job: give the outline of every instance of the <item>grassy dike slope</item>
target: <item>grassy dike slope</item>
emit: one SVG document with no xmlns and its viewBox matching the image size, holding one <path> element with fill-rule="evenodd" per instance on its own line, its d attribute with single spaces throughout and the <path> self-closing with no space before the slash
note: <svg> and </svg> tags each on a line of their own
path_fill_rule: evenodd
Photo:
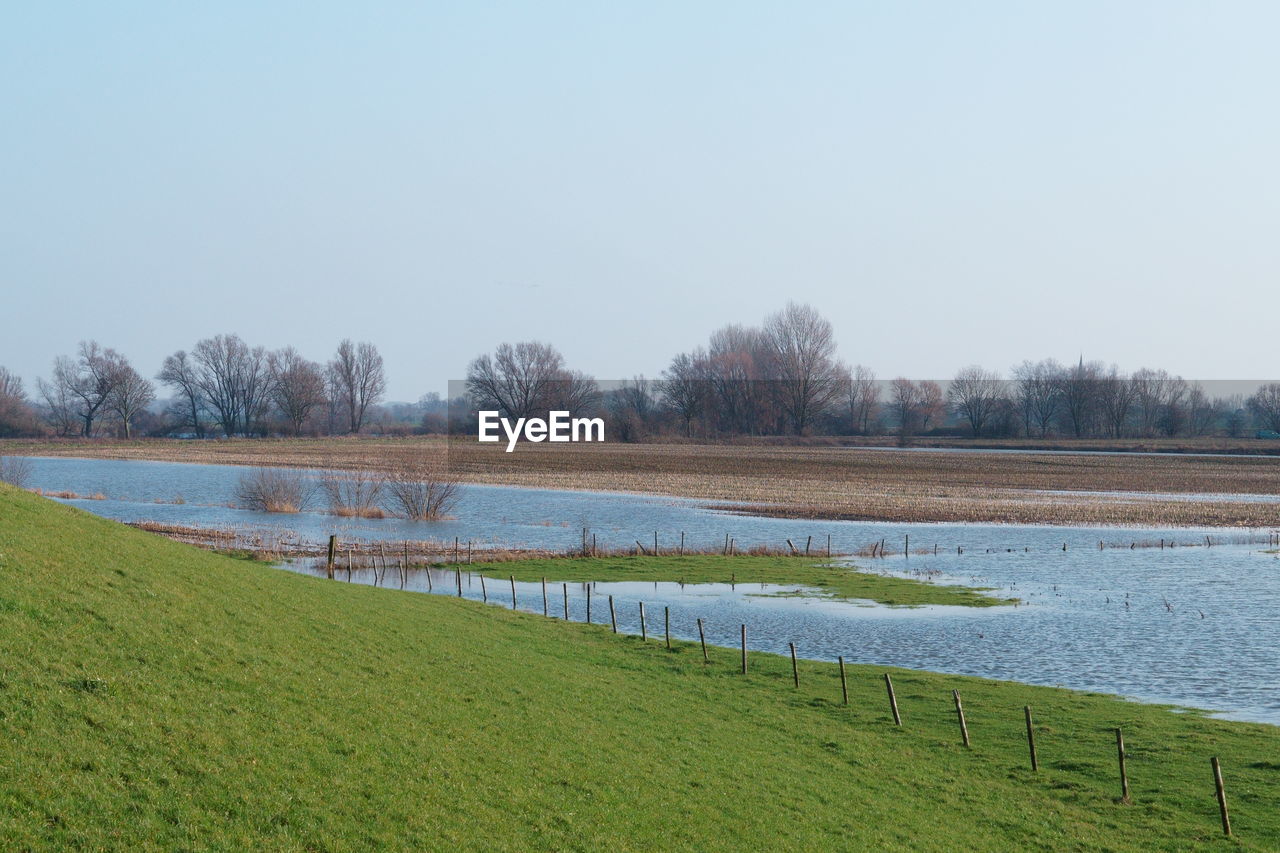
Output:
<svg viewBox="0 0 1280 853">
<path fill-rule="evenodd" d="M 7 849 L 737 849 L 1170 849 L 1205 846 L 1264 850 L 1280 847 L 1280 737 L 1269 727 L 1225 723 L 1064 691 L 900 671 L 895 674 L 905 726 L 889 724 L 877 669 L 851 668 L 851 708 L 841 707 L 834 667 L 806 662 L 795 691 L 786 660 L 754 654 L 749 678 L 735 674 L 736 653 L 718 648 L 705 668 L 695 646 L 673 652 L 605 631 L 453 599 L 327 582 L 204 553 L 0 485 L 0 848 Z M 1222 755 L 1239 840 L 1221 840 L 1207 758 Z M 1125 725 L 1135 806 L 1117 805 L 1111 725 Z M 1034 704 L 1040 725 L 1041 773 L 1026 770 L 1021 706 Z M 949 688 L 963 690 L 975 748 L 958 745 Z"/>
</svg>

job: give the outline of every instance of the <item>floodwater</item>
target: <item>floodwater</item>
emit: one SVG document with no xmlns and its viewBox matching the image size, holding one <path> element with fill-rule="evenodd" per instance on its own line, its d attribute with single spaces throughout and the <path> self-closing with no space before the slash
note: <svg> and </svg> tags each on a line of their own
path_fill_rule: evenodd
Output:
<svg viewBox="0 0 1280 853">
<path fill-rule="evenodd" d="M 1111 693 L 1142 700 L 1207 709 L 1231 718 L 1280 724 L 1280 647 L 1274 640 L 1280 605 L 1280 559 L 1260 544 L 1243 544 L 1247 531 L 940 524 L 911 525 L 762 518 L 707 509 L 697 502 L 648 496 L 468 486 L 452 520 L 430 523 L 343 520 L 316 513 L 275 516 L 227 508 L 242 468 L 59 458 L 34 460 L 35 487 L 107 495 L 107 499 L 68 502 L 108 517 L 217 527 L 252 526 L 322 541 L 333 531 L 343 538 L 468 540 L 524 547 L 569 548 L 580 543 L 584 526 L 610 548 L 650 542 L 658 529 L 662 548 L 674 547 L 682 530 L 689 545 L 713 545 L 732 535 L 739 548 L 814 538 L 814 551 L 825 548 L 828 533 L 836 551 L 851 551 L 883 538 L 900 552 L 887 558 L 854 560 L 870 570 L 928 578 L 930 582 L 994 587 L 1000 596 L 1022 599 L 1019 607 L 968 608 L 958 607 L 888 608 L 809 595 L 777 596 L 794 589 L 747 584 L 601 583 L 592 585 L 592 621 L 608 624 L 608 596 L 613 595 L 620 630 L 639 634 L 639 602 L 646 606 L 651 635 L 660 635 L 664 607 L 670 607 L 673 637 L 697 640 L 696 618 L 704 619 L 709 644 L 736 647 L 741 624 L 747 624 L 749 649 L 784 654 L 792 641 L 802 657 L 907 667 Z M 572 620 L 585 618 L 587 584 L 556 584 L 549 586 L 549 613 L 561 617 L 566 590 Z M 456 576 L 450 571 L 413 571 L 405 588 L 456 595 Z M 538 583 L 516 583 L 517 607 L 541 614 L 543 593 Z M 511 585 L 499 570 L 483 589 L 494 606 L 511 606 Z M 481 580 L 463 569 L 463 596 L 481 599 Z M 1130 549 L 1129 542 L 1179 542 L 1179 547 Z M 352 580 L 371 584 L 373 572 L 356 570 Z M 394 565 L 383 582 L 400 586 Z M 290 568 L 314 574 L 317 569 L 299 562 Z M 901 554 L 904 536 L 910 536 L 912 554 Z"/>
</svg>

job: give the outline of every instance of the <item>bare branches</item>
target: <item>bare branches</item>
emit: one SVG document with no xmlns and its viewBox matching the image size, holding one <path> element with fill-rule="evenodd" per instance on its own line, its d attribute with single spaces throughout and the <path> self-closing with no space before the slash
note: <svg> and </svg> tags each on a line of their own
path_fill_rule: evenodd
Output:
<svg viewBox="0 0 1280 853">
<path fill-rule="evenodd" d="M 301 470 L 257 468 L 248 471 L 240 476 L 235 489 L 235 497 L 241 508 L 255 511 L 277 513 L 296 513 L 302 511 L 310 501 L 314 485 Z"/>
<path fill-rule="evenodd" d="M 772 315 L 765 321 L 764 336 L 768 348 L 773 376 L 776 380 L 783 410 L 797 434 L 803 434 L 812 423 L 836 398 L 840 390 L 838 366 L 835 361 L 836 344 L 832 325 L 812 307 L 791 302 L 783 310 Z"/>
<path fill-rule="evenodd" d="M 972 433 L 975 437 L 981 434 L 984 427 L 994 414 L 1005 393 L 1004 383 L 995 372 L 987 371 L 975 364 L 959 371 L 948 387 L 947 396 L 956 412 L 968 422 Z"/>
<path fill-rule="evenodd" d="M 0 457 L 0 481 L 8 483 L 19 488 L 27 488 L 33 475 L 33 469 L 31 460 L 25 457 Z"/>
<path fill-rule="evenodd" d="M 317 364 L 304 358 L 291 346 L 268 354 L 268 368 L 271 379 L 271 399 L 287 421 L 294 435 L 299 435 L 312 411 L 327 402 L 324 370 Z"/>
<path fill-rule="evenodd" d="M 398 513 L 411 520 L 435 520 L 448 516 L 462 495 L 459 481 L 448 473 L 447 467 L 442 461 L 421 458 L 408 466 L 397 470 L 387 477 L 385 485 L 389 502 Z"/>
<path fill-rule="evenodd" d="M 330 381 L 335 395 L 335 403 L 346 410 L 348 431 L 353 434 L 358 434 L 364 425 L 368 409 L 382 399 L 386 389 L 385 371 L 382 357 L 373 343 L 363 342 L 356 344 L 345 338 L 339 345 L 334 358 L 329 364 Z"/>
<path fill-rule="evenodd" d="M 386 515 L 379 504 L 385 481 L 384 474 L 365 470 L 339 471 L 330 470 L 321 476 L 320 487 L 328 505 L 329 512 L 335 515 L 349 517 L 380 518 Z"/>
</svg>

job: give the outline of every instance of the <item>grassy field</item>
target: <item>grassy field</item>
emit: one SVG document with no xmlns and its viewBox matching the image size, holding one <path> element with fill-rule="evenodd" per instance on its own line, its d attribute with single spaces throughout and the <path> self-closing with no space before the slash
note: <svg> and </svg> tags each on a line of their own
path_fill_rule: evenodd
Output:
<svg viewBox="0 0 1280 853">
<path fill-rule="evenodd" d="M 451 470 L 465 481 L 553 488 L 645 492 L 704 499 L 710 503 L 756 501 L 765 513 L 788 517 L 913 522 L 942 521 L 1053 524 L 1095 524 L 1268 527 L 1275 524 L 1274 507 L 1232 500 L 1200 501 L 1146 499 L 1137 493 L 1280 494 L 1280 459 L 1242 456 L 1002 454 L 908 452 L 826 446 L 649 444 L 557 445 L 528 443 L 509 455 L 499 446 L 456 440 L 447 447 L 442 439 L 272 439 L 192 442 L 163 440 L 123 442 L 0 442 L 0 452 L 197 462 L 395 470 L 427 453 L 447 458 Z M 1089 493 L 1114 491 L 1128 494 L 1107 497 Z"/>
<path fill-rule="evenodd" d="M 1014 599 L 1004 599 L 982 594 L 978 589 L 930 583 L 862 571 L 846 566 L 825 565 L 808 558 L 784 556 L 743 556 L 693 555 L 689 556 L 653 556 L 535 559 L 472 565 L 472 570 L 494 577 L 512 577 L 520 581 L 537 581 L 541 578 L 555 582 L 662 581 L 690 583 L 765 583 L 775 585 L 817 588 L 834 598 L 863 599 L 898 606 L 935 604 L 984 607 L 1013 603 Z"/>
<path fill-rule="evenodd" d="M 1198 848 L 1273 850 L 1280 846 L 1280 729 L 1223 722 L 1094 695 L 909 671 L 893 671 L 904 725 L 891 724 L 879 668 L 849 667 L 850 705 L 843 706 L 835 667 L 802 660 L 797 690 L 787 660 L 756 653 L 748 676 L 739 675 L 736 650 L 713 649 L 709 666 L 692 645 L 669 651 L 654 642 L 460 600 L 317 580 L 190 548 L 0 485 L 0 835 L 3 849 L 266 849 L 293 850 L 404 849 L 647 849 L 1160 850 Z M 1209 767 L 1211 754 L 1222 758 L 1237 838 L 1222 839 Z M 1117 803 L 1114 726 L 1126 731 L 1133 804 Z M 1041 769 L 1028 769 L 1022 707 L 1035 707 Z M 963 693 L 973 748 L 960 745 L 950 689 Z"/>
</svg>

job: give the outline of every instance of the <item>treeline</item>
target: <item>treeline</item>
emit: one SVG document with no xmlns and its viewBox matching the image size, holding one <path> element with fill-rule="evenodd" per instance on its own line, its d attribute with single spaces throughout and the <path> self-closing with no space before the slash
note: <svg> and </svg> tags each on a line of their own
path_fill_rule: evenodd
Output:
<svg viewBox="0 0 1280 853">
<path fill-rule="evenodd" d="M 472 362 L 467 373 L 465 411 L 455 411 L 454 430 L 471 430 L 476 408 L 494 408 L 513 418 L 558 407 L 576 415 L 609 414 L 609 437 L 626 441 L 671 434 L 708 439 L 741 436 L 802 435 L 964 435 L 980 437 L 1097 438 L 1224 435 L 1241 437 L 1256 428 L 1280 433 L 1280 382 L 1263 385 L 1252 397 L 1210 397 L 1202 384 L 1147 367 L 1129 374 L 1095 360 L 1066 366 L 1051 359 L 1017 364 L 1008 378 L 978 366 L 965 367 L 948 380 L 879 379 L 871 369 L 838 361 L 833 326 L 811 306 L 790 304 L 757 326 L 728 325 L 714 332 L 704 346 L 674 356 L 659 378 L 600 383 L 568 368 L 555 348 L 543 343 L 505 344 Z"/>
<path fill-rule="evenodd" d="M 167 357 L 153 380 L 143 377 L 122 353 L 93 341 L 81 342 L 75 355 L 56 357 L 50 377 L 38 380 L 35 400 L 28 396 L 20 379 L 0 366 L 0 436 L 41 435 L 130 438 L 136 435 L 239 436 L 361 433 L 386 390 L 384 362 L 375 345 L 343 340 L 325 365 L 305 358 L 292 347 L 275 350 L 249 345 L 234 333 L 199 340 L 190 351 L 180 350 Z M 156 404 L 158 385 L 173 394 L 162 407 Z"/>
<path fill-rule="evenodd" d="M 964 367 L 948 380 L 879 379 L 871 369 L 838 360 L 833 325 L 812 307 L 791 303 L 756 326 L 728 325 L 713 332 L 705 345 L 675 355 L 659 378 L 601 381 L 568 366 L 556 347 L 542 342 L 505 343 L 469 363 L 464 388 L 451 401 L 430 393 L 414 404 L 382 404 L 387 381 L 382 357 L 372 343 L 343 340 L 327 363 L 308 360 L 291 347 L 275 350 L 250 346 L 235 334 L 210 337 L 167 357 L 152 380 L 141 375 L 120 352 L 91 341 L 81 343 L 75 355 L 56 358 L 51 375 L 29 396 L 20 378 L 0 367 L 0 436 L 239 436 L 433 432 L 474 433 L 476 410 L 490 408 L 516 419 L 558 408 L 577 416 L 606 415 L 610 440 L 639 440 L 670 435 L 701 439 L 790 435 L 966 435 L 979 437 L 1090 438 L 1223 435 L 1237 437 L 1258 429 L 1280 434 L 1280 383 L 1263 384 L 1252 396 L 1211 396 L 1202 384 L 1149 367 L 1129 373 L 1093 360 L 1064 365 L 1051 359 L 1017 364 L 1006 377 L 978 366 Z M 171 396 L 157 403 L 160 388 Z"/>
</svg>

